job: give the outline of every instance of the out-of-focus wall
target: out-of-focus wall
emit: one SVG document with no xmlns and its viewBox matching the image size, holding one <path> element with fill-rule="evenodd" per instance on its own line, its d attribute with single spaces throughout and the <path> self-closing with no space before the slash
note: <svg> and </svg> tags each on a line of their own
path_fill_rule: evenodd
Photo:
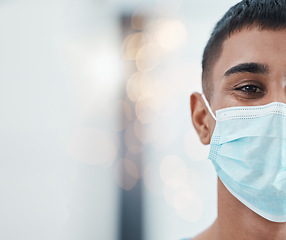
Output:
<svg viewBox="0 0 286 240">
<path fill-rule="evenodd" d="M 189 96 L 194 91 L 200 91 L 200 62 L 203 49 L 214 24 L 230 6 L 237 2 L 233 0 L 184 1 L 100 0 L 13 0 L 0 2 L 0 141 L 1 145 L 0 158 L 0 239 L 77 239 L 85 240 L 94 239 L 115 240 L 120 238 L 121 192 L 130 191 L 141 183 L 143 230 L 143 238 L 147 240 L 176 239 L 195 235 L 209 225 L 216 217 L 215 174 L 207 158 L 208 148 L 201 145 L 191 124 L 189 105 Z M 144 26 L 139 30 L 131 27 L 125 34 L 120 22 L 121 16 L 131 16 L 131 21 L 141 14 L 144 18 Z M 140 164 L 131 157 L 140 154 Z M 132 153 L 124 155 L 124 149 Z"/>
<path fill-rule="evenodd" d="M 113 6 L 100 1 L 77 0 L 50 0 L 46 1 L 28 0 L 0 1 L 0 99 L 0 140 L 1 144 L 0 159 L 0 239 L 20 239 L 117 239 L 117 223 L 119 203 L 118 190 L 114 180 L 114 171 L 110 168 L 116 159 L 118 148 L 117 138 L 111 129 L 117 128 L 118 115 L 116 107 L 120 83 L 120 31 L 117 20 L 118 13 Z"/>
<path fill-rule="evenodd" d="M 170 240 L 194 236 L 208 227 L 216 219 L 216 175 L 211 162 L 207 160 L 209 147 L 201 144 L 191 122 L 189 102 L 191 93 L 195 91 L 201 92 L 201 59 L 204 47 L 215 24 L 228 8 L 238 1 L 158 1 L 142 6 L 138 6 L 132 11 L 131 26 L 134 30 L 123 42 L 123 55 L 126 63 L 134 62 L 136 66 L 131 72 L 126 84 L 127 103 L 134 113 L 124 133 L 126 139 L 125 144 L 129 150 L 144 156 L 143 161 L 136 171 L 129 172 L 126 165 L 126 175 L 137 175 L 133 173 L 139 170 L 143 185 L 144 208 L 143 217 L 144 221 L 143 232 L 144 238 L 149 240 L 166 239 Z M 145 26 L 138 31 L 138 20 L 145 16 Z M 130 177 L 128 184 L 133 181 L 135 188 L 140 180 Z"/>
</svg>

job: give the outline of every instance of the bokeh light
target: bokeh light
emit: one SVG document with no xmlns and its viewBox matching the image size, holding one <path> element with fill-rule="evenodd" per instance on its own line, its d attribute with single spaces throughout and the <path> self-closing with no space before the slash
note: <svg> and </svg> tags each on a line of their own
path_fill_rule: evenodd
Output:
<svg viewBox="0 0 286 240">
<path fill-rule="evenodd" d="M 127 121 L 128 125 L 124 128 L 124 142 L 128 152 L 139 158 L 145 154 L 150 155 L 150 160 L 143 157 L 142 168 L 138 168 L 136 159 L 122 160 L 123 172 L 124 176 L 119 185 L 126 190 L 132 189 L 136 184 L 138 180 L 137 176 L 142 176 L 144 185 L 147 191 L 155 195 L 161 195 L 182 220 L 195 223 L 201 219 L 204 211 L 204 201 L 208 198 L 210 190 L 208 181 L 189 165 L 187 166 L 176 151 L 170 155 L 169 148 L 178 149 L 173 144 L 180 139 L 184 140 L 182 147 L 190 158 L 190 163 L 194 164 L 198 160 L 206 159 L 208 150 L 202 145 L 193 129 L 186 133 L 180 133 L 180 126 L 176 120 L 176 115 L 183 104 L 189 105 L 189 97 L 185 98 L 195 89 L 200 90 L 201 67 L 199 63 L 188 60 L 187 62 L 177 62 L 178 57 L 185 54 L 183 50 L 188 38 L 187 29 L 182 21 L 175 17 L 175 13 L 181 5 L 182 1 L 173 1 L 169 3 L 165 3 L 163 7 L 155 6 L 152 10 L 145 8 L 139 8 L 134 11 L 131 20 L 131 28 L 136 30 L 125 38 L 123 45 L 124 58 L 129 65 L 129 72 L 125 88 L 128 99 L 127 104 L 132 110 L 132 119 Z M 159 155 L 160 162 L 154 160 Z"/>
<path fill-rule="evenodd" d="M 157 67 L 160 63 L 160 62 L 162 55 L 161 49 L 154 43 L 148 43 L 144 45 L 138 50 L 136 57 L 136 65 L 138 70 L 141 71 L 145 72 L 146 71 L 150 71 Z"/>
<path fill-rule="evenodd" d="M 141 123 L 140 121 L 136 120 L 134 123 L 134 128 L 135 134 L 137 138 L 141 143 L 146 144 L 152 141 L 154 137 L 152 133 L 150 131 L 146 131 L 147 126 Z"/>
<path fill-rule="evenodd" d="M 174 141 L 178 131 L 178 127 L 172 122 L 171 118 L 160 117 L 154 122 L 150 125 L 149 130 L 152 134 L 153 136 L 153 140 L 152 144 L 154 148 L 160 149 L 169 145 Z"/>
<path fill-rule="evenodd" d="M 194 62 L 185 62 L 187 63 L 183 63 L 179 66 L 173 67 L 175 68 L 167 69 L 169 70 L 163 74 L 167 75 L 163 78 L 168 78 L 170 82 L 169 84 L 175 93 L 180 94 L 184 93 L 189 95 L 195 90 L 201 92 L 201 73 L 202 71 L 200 63 Z"/>
<path fill-rule="evenodd" d="M 160 166 L 160 175 L 166 185 L 172 188 L 176 188 L 184 184 L 187 178 L 187 168 L 182 160 L 176 156 L 167 156 L 161 161 Z"/>
<path fill-rule="evenodd" d="M 158 195 L 162 194 L 164 184 L 161 178 L 160 179 L 159 166 L 155 164 L 148 164 L 145 168 L 143 175 L 144 186 L 145 186 L 147 190 L 156 195 Z"/>
<path fill-rule="evenodd" d="M 199 221 L 202 216 L 204 209 L 204 205 L 203 200 L 207 198 L 205 198 L 206 193 L 204 193 L 210 189 L 204 188 L 205 186 L 199 174 L 192 170 L 188 170 L 188 174 L 187 179 L 183 184 L 176 188 L 173 188 L 167 185 L 164 186 L 163 192 L 165 199 L 170 206 L 174 208 L 179 216 L 183 219 L 190 222 L 194 222 Z M 202 198 L 201 193 L 203 196 Z"/>
<path fill-rule="evenodd" d="M 142 151 L 143 147 L 141 143 L 136 136 L 134 128 L 134 123 L 133 123 L 129 125 L 125 131 L 124 136 L 124 141 L 126 148 L 127 146 L 128 151 L 134 154 L 138 154 Z"/>
<path fill-rule="evenodd" d="M 200 62 L 202 52 L 216 17 L 222 13 L 218 9 L 226 9 L 229 1 L 215 1 L 211 2 L 172 0 L 140 1 L 128 0 L 120 1 L 87 0 L 17 1 L 0 1 L 1 34 L 6 37 L 0 38 L 2 50 L 1 93 L 1 127 L 3 149 L 1 153 L 2 203 L 2 236 L 15 235 L 14 239 L 71 239 L 117 239 L 125 230 L 129 233 L 139 231 L 142 237 L 130 237 L 130 239 L 181 239 L 182 234 L 192 236 L 209 224 L 214 210 L 210 203 L 215 197 L 215 170 L 209 168 L 211 161 L 201 161 L 207 158 L 209 148 L 202 145 L 190 123 L 189 96 L 193 91 L 200 91 L 201 69 Z"/>
<path fill-rule="evenodd" d="M 139 121 L 144 124 L 147 124 L 152 122 L 155 121 L 159 113 L 160 107 L 161 107 L 160 103 L 156 102 L 157 97 L 156 97 L 155 93 L 150 92 L 146 92 L 137 102 L 135 107 L 136 115 Z"/>
<path fill-rule="evenodd" d="M 170 188 L 169 186 L 165 185 L 164 184 L 163 190 L 163 194 L 166 201 L 171 207 L 174 207 L 175 197 L 179 190 L 174 188 Z"/>
<path fill-rule="evenodd" d="M 138 181 L 139 175 L 139 171 L 137 165 L 129 159 L 125 158 L 121 159 L 116 163 L 114 178 L 115 176 L 115 180 L 120 187 L 127 191 L 128 191 L 134 188 Z"/>
<path fill-rule="evenodd" d="M 111 117 L 109 118 L 113 117 L 115 117 L 118 116 L 121 112 L 121 117 L 120 122 L 116 124 L 115 129 L 117 131 L 122 131 L 130 124 L 133 119 L 133 114 L 132 109 L 129 102 L 125 100 L 121 99 L 112 104 L 115 109 L 117 109 L 116 114 L 119 114 L 114 116 L 114 109 L 109 112 L 113 113 L 113 115 L 111 114 L 110 113 Z M 107 111 L 110 109 L 106 109 Z"/>
<path fill-rule="evenodd" d="M 127 94 L 130 100 L 134 102 L 138 101 L 145 93 L 150 91 L 152 90 L 152 86 L 154 82 L 154 78 L 149 74 L 140 72 L 136 72 L 130 76 L 126 85 Z"/>
<path fill-rule="evenodd" d="M 182 22 L 179 21 L 174 19 L 163 19 L 165 18 L 157 20 L 154 24 L 153 27 L 154 36 L 155 40 L 161 48 L 167 51 L 173 51 L 179 48 L 185 43 L 186 43 L 187 37 L 187 31 L 185 27 Z"/>
<path fill-rule="evenodd" d="M 138 179 L 139 177 L 139 170 L 137 166 L 134 161 L 130 160 L 126 158 L 124 160 L 123 158 L 123 163 L 126 170 L 130 175 L 131 176 L 135 179 Z"/>
<path fill-rule="evenodd" d="M 149 38 L 150 38 L 146 33 L 140 32 L 135 32 L 137 33 L 133 33 L 128 36 L 127 36 L 122 45 L 123 52 L 123 56 L 125 60 L 135 60 L 138 52 L 142 47 L 150 41 Z"/>
</svg>

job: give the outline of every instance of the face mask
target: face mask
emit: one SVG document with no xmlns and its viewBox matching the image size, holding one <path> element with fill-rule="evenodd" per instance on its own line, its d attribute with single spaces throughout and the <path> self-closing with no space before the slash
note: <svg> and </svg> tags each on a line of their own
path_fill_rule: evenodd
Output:
<svg viewBox="0 0 286 240">
<path fill-rule="evenodd" d="M 215 117 L 206 99 L 203 94 L 203 98 L 208 109 L 216 121 L 215 129 L 211 140 L 209 158 L 213 163 L 217 173 L 222 182 L 231 194 L 246 206 L 259 215 L 271 221 L 278 222 L 286 222 L 286 104 L 278 102 L 274 102 L 266 105 L 258 106 L 231 107 L 218 110 Z"/>
</svg>

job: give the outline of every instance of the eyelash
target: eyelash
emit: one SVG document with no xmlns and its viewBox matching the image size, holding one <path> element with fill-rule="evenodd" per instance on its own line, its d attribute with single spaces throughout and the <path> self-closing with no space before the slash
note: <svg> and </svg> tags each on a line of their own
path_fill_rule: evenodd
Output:
<svg viewBox="0 0 286 240">
<path fill-rule="evenodd" d="M 263 88 L 253 84 L 247 84 L 242 86 L 236 87 L 235 86 L 234 90 L 239 91 L 243 94 L 251 95 L 258 96 L 256 95 L 260 96 L 265 94 L 265 92 Z"/>
</svg>

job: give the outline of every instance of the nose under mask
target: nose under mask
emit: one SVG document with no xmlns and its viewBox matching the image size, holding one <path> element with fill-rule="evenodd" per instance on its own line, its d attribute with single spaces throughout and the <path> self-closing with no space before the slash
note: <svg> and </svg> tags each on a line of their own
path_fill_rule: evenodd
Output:
<svg viewBox="0 0 286 240">
<path fill-rule="evenodd" d="M 214 115 L 206 98 L 203 94 L 202 97 L 209 112 L 216 121 L 216 125 L 211 140 L 209 158 L 212 162 L 220 179 L 230 193 L 246 206 L 253 211 L 262 217 L 275 222 L 286 222 L 286 104 L 278 102 L 274 102 L 266 105 L 258 106 L 251 106 L 231 107 L 218 110 Z"/>
</svg>

